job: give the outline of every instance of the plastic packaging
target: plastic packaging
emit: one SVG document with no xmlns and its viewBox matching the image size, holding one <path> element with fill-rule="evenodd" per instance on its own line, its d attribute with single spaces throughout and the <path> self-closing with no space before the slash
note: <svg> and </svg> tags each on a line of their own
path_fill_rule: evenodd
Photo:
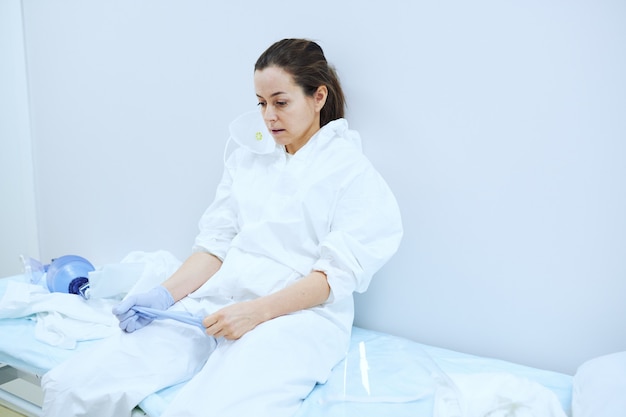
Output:
<svg viewBox="0 0 626 417">
<path fill-rule="evenodd" d="M 127 293 L 137 281 L 143 272 L 145 265 L 142 263 L 122 263 L 116 264 L 105 265 L 97 270 L 89 272 L 88 277 L 90 285 L 91 298 L 107 298 L 116 297 L 120 298 Z"/>
<path fill-rule="evenodd" d="M 21 260 L 23 265 L 24 274 L 28 279 L 31 284 L 39 284 L 49 265 L 44 266 L 41 262 L 33 258 L 20 255 Z"/>
<path fill-rule="evenodd" d="M 339 417 L 363 415 L 398 416 L 433 416 L 433 398 L 439 390 L 451 388 L 454 401 L 454 387 L 450 387 L 450 381 L 446 374 L 420 345 L 409 340 L 370 331 L 364 331 L 355 326 L 349 350 L 344 360 L 334 368 L 326 383 L 318 386 L 304 403 L 300 411 L 296 416 L 317 415 L 328 417 Z"/>
</svg>

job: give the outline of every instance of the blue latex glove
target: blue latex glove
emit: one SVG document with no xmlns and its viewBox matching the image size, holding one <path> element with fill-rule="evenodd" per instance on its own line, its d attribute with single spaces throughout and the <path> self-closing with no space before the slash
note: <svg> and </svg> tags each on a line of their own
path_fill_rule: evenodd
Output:
<svg viewBox="0 0 626 417">
<path fill-rule="evenodd" d="M 162 286 L 157 286 L 150 291 L 130 296 L 114 307 L 112 311 L 117 317 L 120 322 L 119 327 L 129 333 L 141 328 L 153 321 L 153 318 L 142 316 L 131 308 L 135 306 L 141 306 L 161 310 L 166 310 L 175 302 L 169 291 Z"/>
</svg>

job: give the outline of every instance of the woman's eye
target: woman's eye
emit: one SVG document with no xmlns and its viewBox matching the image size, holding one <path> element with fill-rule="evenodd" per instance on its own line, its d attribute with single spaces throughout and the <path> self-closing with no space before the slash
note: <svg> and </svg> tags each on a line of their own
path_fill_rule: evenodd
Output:
<svg viewBox="0 0 626 417">
<path fill-rule="evenodd" d="M 279 106 L 286 106 L 287 104 L 287 102 L 285 101 L 280 101 L 276 102 L 276 105 Z"/>
<path fill-rule="evenodd" d="M 265 107 L 266 103 L 264 102 L 258 102 L 258 103 L 257 105 L 261 107 Z"/>
</svg>

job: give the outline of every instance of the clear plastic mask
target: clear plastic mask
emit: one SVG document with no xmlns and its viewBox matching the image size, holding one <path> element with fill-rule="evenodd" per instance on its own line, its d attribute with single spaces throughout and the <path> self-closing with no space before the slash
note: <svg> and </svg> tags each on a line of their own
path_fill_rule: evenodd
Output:
<svg viewBox="0 0 626 417">
<path fill-rule="evenodd" d="M 258 109 L 244 114 L 232 121 L 229 126 L 230 138 L 239 145 L 246 148 L 252 152 L 259 154 L 268 154 L 273 152 L 276 147 L 276 143 L 270 133 L 265 124 L 261 114 Z"/>
</svg>

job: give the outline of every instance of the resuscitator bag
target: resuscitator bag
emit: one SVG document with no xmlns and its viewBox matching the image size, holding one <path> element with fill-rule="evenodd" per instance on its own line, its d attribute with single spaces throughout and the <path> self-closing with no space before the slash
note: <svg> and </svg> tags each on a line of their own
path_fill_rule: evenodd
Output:
<svg viewBox="0 0 626 417">
<path fill-rule="evenodd" d="M 89 261 L 82 257 L 74 255 L 67 255 L 53 259 L 50 264 L 44 265 L 39 261 L 29 257 L 21 256 L 25 275 L 28 277 L 31 284 L 44 284 L 50 292 L 57 292 L 81 295 L 85 299 L 90 298 L 90 290 L 88 273 L 96 269 Z M 45 277 L 45 282 L 42 282 Z"/>
<path fill-rule="evenodd" d="M 44 286 L 51 292 L 56 292 L 81 295 L 84 299 L 117 297 L 126 294 L 136 282 L 143 270 L 144 265 L 136 263 L 130 263 L 106 265 L 98 270 L 85 258 L 75 255 L 65 255 L 58 258 L 53 259 L 50 264 L 44 264 L 33 258 L 21 256 L 24 273 L 31 284 Z"/>
<path fill-rule="evenodd" d="M 66 255 L 52 260 L 50 264 L 45 265 L 37 259 L 21 255 L 24 275 L 31 284 L 43 286 L 52 292 L 79 294 L 85 299 L 116 298 L 120 299 L 129 293 L 145 292 L 162 282 L 171 275 L 180 267 L 181 263 L 174 255 L 164 250 L 153 252 L 130 252 L 120 263 L 108 264 L 96 268 L 85 258 L 74 255 Z"/>
</svg>

